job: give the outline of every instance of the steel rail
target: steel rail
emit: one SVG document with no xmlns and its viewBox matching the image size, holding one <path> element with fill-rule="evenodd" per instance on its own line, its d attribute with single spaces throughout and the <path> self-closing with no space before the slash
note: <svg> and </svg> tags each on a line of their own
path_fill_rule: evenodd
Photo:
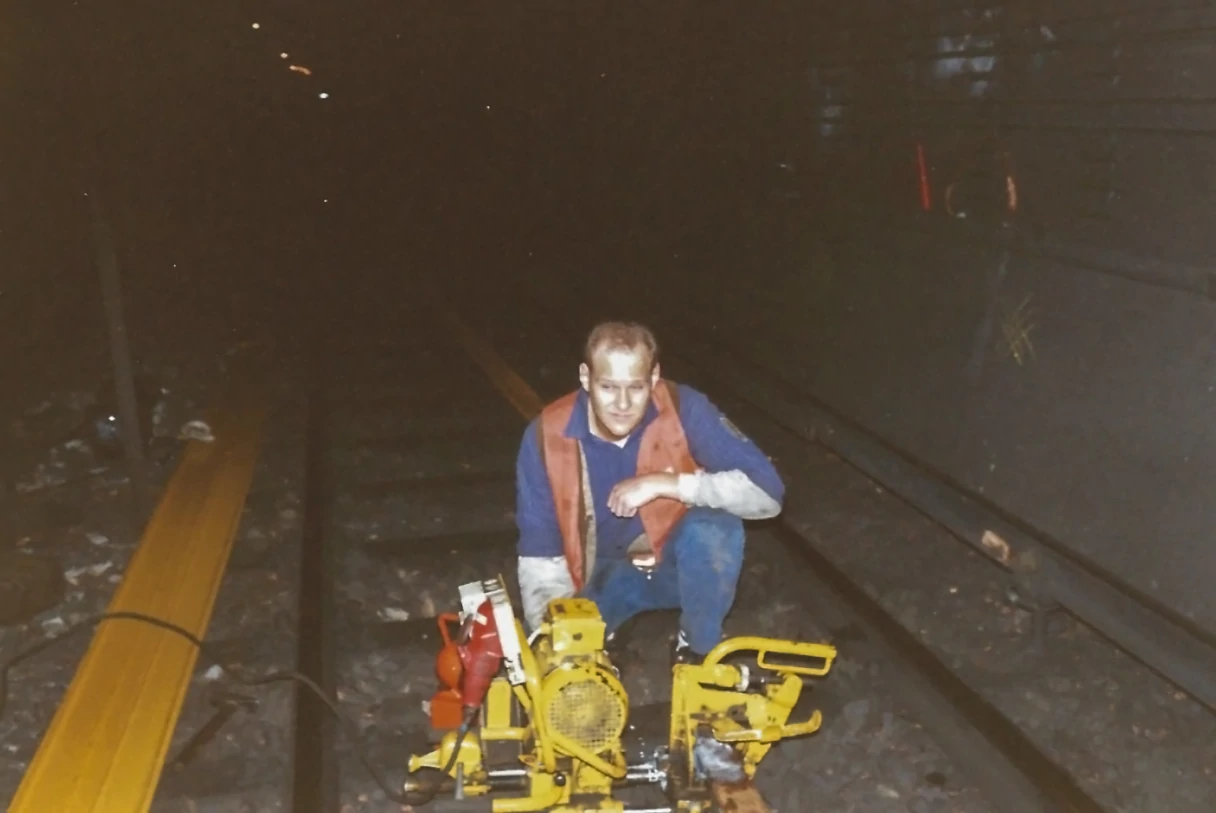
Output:
<svg viewBox="0 0 1216 813">
<path fill-rule="evenodd" d="M 328 356 L 318 349 L 313 360 L 317 368 L 309 397 L 304 458 L 306 467 L 303 500 L 303 521 L 298 591 L 298 616 L 297 671 L 311 679 L 332 700 L 336 700 L 334 681 L 335 666 L 334 607 L 332 552 L 328 543 L 333 489 L 333 475 L 330 458 L 330 411 L 325 387 Z M 334 749 L 336 723 L 326 705 L 304 686 L 297 685 L 295 691 L 294 730 L 289 808 L 295 813 L 336 813 L 340 806 L 340 775 Z"/>
<path fill-rule="evenodd" d="M 736 350 L 725 347 L 720 339 L 697 331 L 686 345 L 701 348 L 681 353 L 698 369 L 727 386 L 787 430 L 807 440 L 819 443 L 984 554 L 985 558 L 1014 573 L 1040 599 L 1054 601 L 1209 708 L 1216 708 L 1216 643 L 1209 634 L 1105 570 L 1069 551 L 1065 545 L 969 490 L 841 414 L 811 394 L 791 383 L 764 362 L 740 358 Z"/>
<path fill-rule="evenodd" d="M 1080 789 L 1066 771 L 1035 746 L 1018 727 L 961 680 L 861 589 L 791 526 L 778 525 L 778 535 L 806 559 L 814 578 L 864 630 L 880 654 L 901 673 L 891 686 L 950 757 L 985 794 L 989 801 L 1003 813 L 1102 813 L 1102 807 Z M 459 329 L 460 336 L 469 342 L 485 372 L 512 402 L 540 405 L 542 401 L 504 359 L 455 314 L 447 310 L 445 318 Z M 573 332 L 562 314 L 550 312 L 555 324 Z M 535 417 L 536 411 L 520 409 L 525 418 Z"/>
<path fill-rule="evenodd" d="M 894 689 L 932 739 L 939 744 L 959 768 L 1001 813 L 1045 813 L 1049 811 L 1074 811 L 1078 813 L 1102 813 L 1103 808 L 1077 785 L 1069 773 L 1048 757 L 1018 727 L 1002 715 L 1000 711 L 969 686 L 822 553 L 812 539 L 783 520 L 776 525 L 775 534 L 795 556 L 807 563 L 811 594 L 818 600 L 829 597 L 837 611 L 857 620 L 874 655 L 895 668 Z"/>
</svg>

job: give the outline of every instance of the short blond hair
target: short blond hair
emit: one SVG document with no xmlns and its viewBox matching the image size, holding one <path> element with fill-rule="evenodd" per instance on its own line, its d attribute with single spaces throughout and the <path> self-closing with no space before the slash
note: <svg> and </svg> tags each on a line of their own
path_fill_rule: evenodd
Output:
<svg viewBox="0 0 1216 813">
<path fill-rule="evenodd" d="M 633 350 L 639 347 L 644 348 L 649 356 L 648 371 L 653 371 L 658 361 L 659 351 L 658 343 L 650 329 L 636 322 L 606 321 L 598 324 L 589 332 L 584 349 L 584 359 L 589 368 L 592 364 L 592 357 L 599 349 L 612 350 Z"/>
</svg>

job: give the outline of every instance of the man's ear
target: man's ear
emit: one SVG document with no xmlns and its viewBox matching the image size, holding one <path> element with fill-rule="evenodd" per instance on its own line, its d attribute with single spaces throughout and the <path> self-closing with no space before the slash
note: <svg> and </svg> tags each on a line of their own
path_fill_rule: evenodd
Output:
<svg viewBox="0 0 1216 813">
<path fill-rule="evenodd" d="M 590 371 L 586 363 L 581 363 L 579 367 L 579 379 L 584 390 L 589 392 L 590 384 Z"/>
<path fill-rule="evenodd" d="M 660 364 L 656 362 L 652 370 L 651 379 L 652 388 L 657 386 L 661 376 Z"/>
</svg>

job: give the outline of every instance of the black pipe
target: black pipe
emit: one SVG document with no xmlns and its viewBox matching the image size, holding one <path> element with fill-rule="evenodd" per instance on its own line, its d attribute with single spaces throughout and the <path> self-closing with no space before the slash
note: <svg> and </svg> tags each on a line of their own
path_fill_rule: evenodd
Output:
<svg viewBox="0 0 1216 813">
<path fill-rule="evenodd" d="M 331 622 L 333 607 L 331 553 L 326 542 L 332 493 L 328 429 L 329 418 L 324 383 L 325 357 L 318 351 L 310 396 L 305 455 L 306 462 L 301 553 L 298 592 L 299 635 L 296 670 L 313 680 L 328 697 L 334 698 L 334 630 Z M 340 807 L 338 762 L 334 754 L 334 722 L 326 705 L 303 686 L 296 685 L 295 720 L 291 809 L 294 813 L 337 813 Z"/>
</svg>

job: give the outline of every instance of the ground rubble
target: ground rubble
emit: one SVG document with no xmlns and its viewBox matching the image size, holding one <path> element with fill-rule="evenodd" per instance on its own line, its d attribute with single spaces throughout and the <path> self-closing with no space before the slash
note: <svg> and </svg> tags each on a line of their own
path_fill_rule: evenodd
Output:
<svg viewBox="0 0 1216 813">
<path fill-rule="evenodd" d="M 1041 640 L 1036 637 L 1033 615 L 1017 601 L 1012 580 L 990 562 L 830 452 L 800 443 L 739 405 L 737 415 L 755 440 L 773 451 L 779 466 L 811 496 L 786 511 L 791 523 L 943 661 L 1019 727 L 1106 809 L 1122 813 L 1165 809 L 1187 813 L 1209 810 L 1216 784 L 1216 715 L 1067 613 L 1049 615 Z"/>
<path fill-rule="evenodd" d="M 816 496 L 787 510 L 791 521 L 946 662 L 1020 725 L 1111 811 L 1206 811 L 1211 806 L 1216 725 L 1211 714 L 1066 615 L 1051 619 L 1043 652 L 1031 647 L 1030 614 L 1009 600 L 1008 582 L 989 565 L 830 454 L 812 453 L 746 414 L 731 417 L 771 452 L 784 473 Z M 745 570 L 727 632 L 834 642 L 841 650 L 834 669 L 810 691 L 810 707 L 823 711 L 823 725 L 815 735 L 780 744 L 761 766 L 757 782 L 778 813 L 810 809 L 858 813 L 989 813 L 992 809 L 899 703 L 881 666 L 857 655 L 847 629 L 811 610 L 799 562 L 752 525 Z M 502 572 L 514 592 L 511 547 L 439 551 L 389 560 L 360 548 L 407 535 L 510 529 L 512 517 L 498 508 L 472 512 L 418 494 L 378 501 L 372 511 L 352 497 L 340 507 L 342 542 L 348 549 L 335 585 L 348 622 L 386 637 L 383 645 L 348 649 L 338 690 L 339 706 L 383 776 L 399 779 L 408 754 L 427 747 L 419 735 L 436 688 L 437 615 L 456 608 L 458 584 Z M 304 408 L 290 399 L 277 411 L 208 637 L 223 661 L 261 675 L 294 665 L 297 549 L 302 521 Z M 122 509 L 122 482 L 102 476 L 90 483 L 93 503 L 74 498 L 50 508 L 17 539 L 17 547 L 52 551 L 63 560 L 65 600 L 3 635 L 4 653 L 103 609 L 138 538 L 138 527 Z M 185 771 L 167 774 L 156 810 L 282 810 L 283 793 L 273 799 L 264 789 L 284 783 L 295 689 L 282 683 L 238 693 L 252 702 L 236 714 Z M 0 797 L 8 799 L 88 639 L 80 636 L 20 667 L 11 680 L 9 708 L 0 722 Z M 627 631 L 622 677 L 636 714 L 646 715 L 669 697 L 668 648 L 676 618 L 657 612 Z M 235 689 L 202 658 L 169 754 L 176 754 L 215 712 L 217 691 Z M 340 738 L 344 811 L 399 811 L 356 760 L 349 740 Z"/>
<path fill-rule="evenodd" d="M 816 735 L 780 744 L 761 766 L 758 783 L 778 812 L 805 810 L 934 813 L 988 813 L 992 810 L 898 703 L 878 666 L 856 658 L 846 643 L 831 674 L 819 681 L 800 717 L 819 707 L 825 722 Z M 417 552 L 392 564 L 356 548 L 345 555 L 337 588 L 348 613 L 360 623 L 431 631 L 386 647 L 361 649 L 346 662 L 340 696 L 344 711 L 383 759 L 384 771 L 398 769 L 411 752 L 427 747 L 417 733 L 426 726 L 429 700 L 438 687 L 433 664 L 440 642 L 434 627 L 436 614 L 457 609 L 457 588 L 461 583 L 502 573 L 514 595 L 513 550 L 510 545 L 483 550 Z M 840 633 L 807 609 L 805 587 L 798 577 L 801 566 L 787 551 L 754 535 L 727 633 L 832 642 Z M 636 719 L 665 719 L 665 704 L 670 698 L 670 643 L 678 622 L 673 612 L 644 615 L 622 630 L 625 652 L 618 665 Z M 510 527 L 510 517 L 493 516 L 491 511 L 464 512 L 457 523 L 440 502 L 382 499 L 370 513 L 352 502 L 342 513 L 347 541 L 389 539 L 441 529 L 474 533 L 489 527 Z M 343 797 L 350 811 L 400 811 L 360 767 L 343 773 Z"/>
<path fill-rule="evenodd" d="M 94 618 L 105 611 L 137 546 L 157 494 L 165 487 L 183 448 L 182 425 L 203 419 L 223 377 L 224 350 L 217 357 L 203 352 L 170 362 L 148 360 L 140 370 L 160 382 L 154 398 L 145 402 L 148 414 L 147 456 L 141 488 L 134 489 L 124 459 L 108 453 L 89 427 L 90 418 L 102 411 L 113 396 L 104 353 L 98 349 L 88 357 L 45 366 L 24 376 L 22 390 L 8 392 L 0 403 L 0 428 L 11 451 L 4 460 L 4 535 L 0 542 L 0 557 L 5 563 L 0 592 L 0 663 L 51 638 L 63 638 L 10 670 L 0 729 L 0 798 L 7 807 L 91 639 Z M 34 590 L 29 563 L 37 562 L 39 576 L 54 573 L 44 589 Z"/>
</svg>

